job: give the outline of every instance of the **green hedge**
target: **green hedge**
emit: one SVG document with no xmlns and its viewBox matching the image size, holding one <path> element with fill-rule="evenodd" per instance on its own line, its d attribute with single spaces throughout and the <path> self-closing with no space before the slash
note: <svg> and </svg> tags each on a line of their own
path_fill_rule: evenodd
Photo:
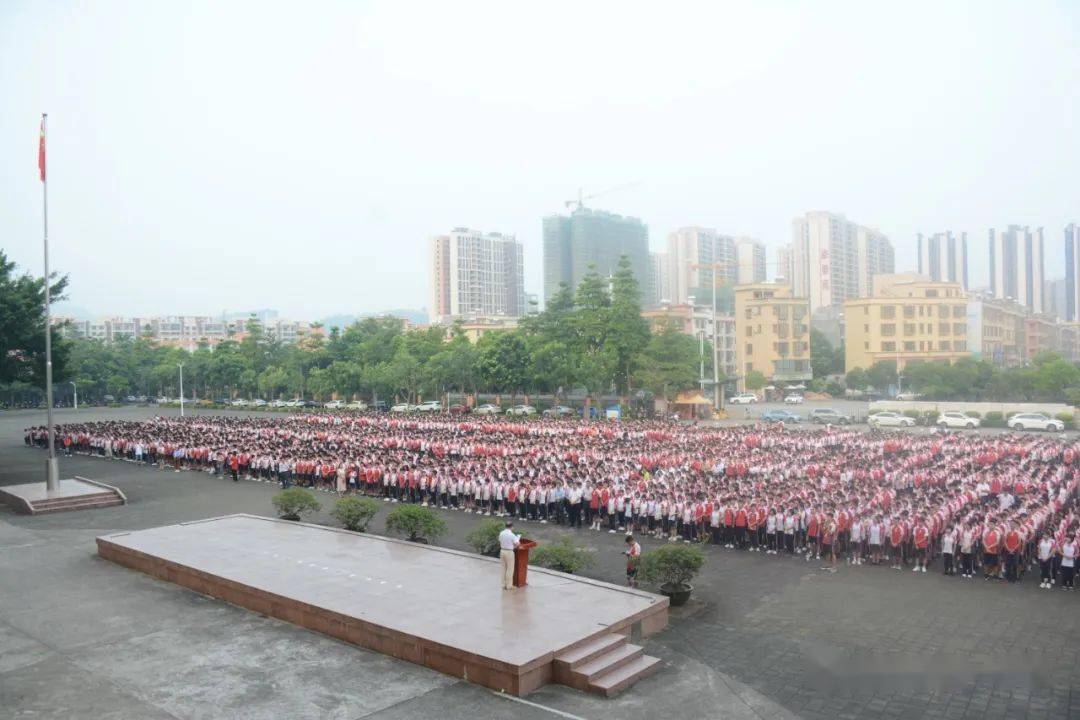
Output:
<svg viewBox="0 0 1080 720">
<path fill-rule="evenodd" d="M 1066 429 L 1076 429 L 1074 414 L 1067 412 L 1056 413 L 1055 418 L 1063 422 Z"/>
<path fill-rule="evenodd" d="M 982 427 L 993 428 L 1002 428 L 1006 427 L 1006 420 L 1001 412 L 991 411 L 984 415 L 981 423 Z"/>
</svg>

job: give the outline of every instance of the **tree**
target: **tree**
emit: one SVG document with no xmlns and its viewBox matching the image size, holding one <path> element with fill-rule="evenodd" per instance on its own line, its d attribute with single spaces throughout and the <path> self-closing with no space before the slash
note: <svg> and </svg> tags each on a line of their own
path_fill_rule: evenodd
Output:
<svg viewBox="0 0 1080 720">
<path fill-rule="evenodd" d="M 758 390 L 763 388 L 767 381 L 766 377 L 760 371 L 752 370 L 745 374 L 744 384 L 747 390 Z"/>
<path fill-rule="evenodd" d="M 640 292 L 638 282 L 635 277 L 628 256 L 622 255 L 612 281 L 609 316 L 606 344 L 614 353 L 614 380 L 617 392 L 624 395 L 629 392 L 631 381 L 640 356 L 650 338 L 648 322 L 641 316 Z"/>
<path fill-rule="evenodd" d="M 8 260 L 6 254 L 0 249 L 0 384 L 23 383 L 44 387 L 45 378 L 45 333 L 46 327 L 44 301 L 46 281 L 26 274 L 16 275 L 16 264 Z M 58 382 L 67 378 L 68 346 L 55 327 L 50 329 L 52 347 L 53 381 Z M 65 276 L 52 282 L 50 292 L 52 302 L 62 299 L 68 280 Z"/>
<path fill-rule="evenodd" d="M 869 382 L 866 371 L 861 368 L 853 368 L 846 373 L 845 380 L 845 384 L 847 388 L 857 390 L 864 390 L 869 386 Z"/>
<path fill-rule="evenodd" d="M 814 378 L 825 378 L 829 375 L 843 372 L 844 362 L 842 345 L 838 350 L 834 348 L 824 333 L 816 329 L 811 329 L 810 337 L 812 374 Z"/>
<path fill-rule="evenodd" d="M 642 356 L 636 382 L 661 397 L 669 399 L 680 391 L 695 387 L 699 381 L 697 365 L 700 359 L 699 343 L 691 336 L 680 332 L 673 321 L 664 325 L 660 332 L 652 335 Z"/>
<path fill-rule="evenodd" d="M 488 387 L 500 392 L 515 393 L 525 389 L 529 359 L 523 335 L 515 331 L 488 333 L 480 339 L 477 349 L 479 374 Z"/>
<path fill-rule="evenodd" d="M 886 391 L 890 386 L 895 385 L 897 380 L 896 363 L 894 360 L 875 362 L 871 368 L 866 371 L 866 377 L 870 387 L 880 392 Z"/>
</svg>

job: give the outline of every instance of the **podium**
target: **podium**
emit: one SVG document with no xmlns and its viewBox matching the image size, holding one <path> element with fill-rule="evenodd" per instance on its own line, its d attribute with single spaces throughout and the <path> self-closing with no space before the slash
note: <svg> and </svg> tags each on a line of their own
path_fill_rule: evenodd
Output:
<svg viewBox="0 0 1080 720">
<path fill-rule="evenodd" d="M 538 543 L 535 541 L 522 539 L 518 547 L 514 549 L 514 560 L 513 583 L 513 587 L 523 587 L 527 585 L 527 573 L 529 562 L 529 552 L 531 548 L 536 547 Z"/>
</svg>

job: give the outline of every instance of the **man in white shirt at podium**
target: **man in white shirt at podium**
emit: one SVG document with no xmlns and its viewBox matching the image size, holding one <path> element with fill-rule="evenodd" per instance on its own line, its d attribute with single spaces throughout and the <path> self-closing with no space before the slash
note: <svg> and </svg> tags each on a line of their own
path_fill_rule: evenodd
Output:
<svg viewBox="0 0 1080 720">
<path fill-rule="evenodd" d="M 502 566 L 502 586 L 504 590 L 509 590 L 513 588 L 514 561 L 514 549 L 520 546 L 521 536 L 513 532 L 513 521 L 507 521 L 505 529 L 499 534 L 500 554 L 500 558 Z"/>
</svg>

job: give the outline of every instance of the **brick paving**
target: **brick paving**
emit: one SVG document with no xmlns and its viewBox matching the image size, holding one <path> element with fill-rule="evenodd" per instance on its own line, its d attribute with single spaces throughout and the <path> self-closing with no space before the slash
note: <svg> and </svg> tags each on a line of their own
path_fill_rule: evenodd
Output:
<svg viewBox="0 0 1080 720">
<path fill-rule="evenodd" d="M 549 687 L 533 695 L 536 702 L 583 717 L 652 717 L 673 711 L 683 717 L 716 716 L 704 706 L 693 704 L 702 684 L 728 684 L 725 693 L 750 717 L 860 718 L 1080 718 L 1080 633 L 1080 593 L 1040 590 L 1031 574 L 1018 585 L 941 576 L 939 566 L 922 575 L 880 567 L 841 567 L 832 575 L 799 558 L 778 557 L 707 547 L 709 563 L 697 581 L 691 604 L 673 611 L 669 630 L 649 640 L 648 652 L 663 657 L 671 667 L 635 687 L 622 698 L 605 705 L 574 692 Z M 119 484 L 131 498 L 132 506 L 29 519 L 2 512 L 0 525 L 60 532 L 149 526 L 235 512 L 269 513 L 273 486 L 252 481 L 235 485 L 196 473 L 163 473 L 123 463 L 91 459 L 70 460 L 73 470 Z M 597 552 L 598 563 L 588 574 L 616 583 L 622 580 L 621 536 L 525 522 L 526 533 L 543 541 L 570 531 Z M 0 418 L 0 483 L 24 482 L 44 464 L 42 453 L 17 446 L 23 421 Z M 461 700 L 461 717 L 490 701 L 468 689 L 436 689 L 414 701 L 417 715 L 443 692 Z M 464 549 L 464 536 L 478 522 L 475 516 L 445 511 L 452 532 L 443 544 Z M 503 700 L 489 712 L 542 718 L 526 708 L 507 710 Z M 407 717 L 410 704 L 402 704 L 384 717 Z M 456 700 L 448 700 L 445 717 L 455 717 Z M 327 501 L 317 521 L 330 523 Z M 694 686 L 679 686 L 677 677 L 694 678 Z M 645 550 L 660 543 L 645 538 Z"/>
</svg>

